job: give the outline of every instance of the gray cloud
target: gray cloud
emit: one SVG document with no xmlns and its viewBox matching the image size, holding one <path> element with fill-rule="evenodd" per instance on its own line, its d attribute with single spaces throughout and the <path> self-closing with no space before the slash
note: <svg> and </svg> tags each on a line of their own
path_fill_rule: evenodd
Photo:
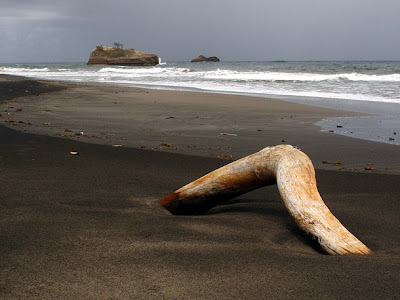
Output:
<svg viewBox="0 0 400 300">
<path fill-rule="evenodd" d="M 239 1 L 219 0 L 210 1 L 166 0 L 95 0 L 84 1 L 78 0 L 61 1 L 51 0 L 20 0 L 16 1 L 0 0 L 0 35 L 3 45 L 0 49 L 0 62 L 57 61 L 86 61 L 91 49 L 98 45 L 110 45 L 114 42 L 121 42 L 127 47 L 156 53 L 165 60 L 188 60 L 200 54 L 217 56 L 224 60 L 268 60 L 285 59 L 289 60 L 360 59 L 400 59 L 398 27 L 400 29 L 400 18 L 396 15 L 400 9 L 400 2 L 396 0 L 343 0 L 329 1 L 305 0 L 301 1 L 289 0 L 272 1 L 258 0 Z"/>
</svg>

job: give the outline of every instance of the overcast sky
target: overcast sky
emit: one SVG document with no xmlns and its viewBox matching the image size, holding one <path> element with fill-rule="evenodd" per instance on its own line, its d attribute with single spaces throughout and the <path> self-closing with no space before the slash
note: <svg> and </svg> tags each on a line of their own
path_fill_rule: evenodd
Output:
<svg viewBox="0 0 400 300">
<path fill-rule="evenodd" d="M 224 61 L 235 60 L 400 60 L 400 0 L 248 0 L 244 1 L 226 0 L 195 1 L 191 0 L 0 0 L 0 62 L 86 62 L 92 49 L 99 45 L 111 45 L 115 42 L 123 43 L 124 47 L 154 53 L 160 56 L 163 61 L 189 60 L 201 54 L 208 56 L 217 56 Z"/>
</svg>

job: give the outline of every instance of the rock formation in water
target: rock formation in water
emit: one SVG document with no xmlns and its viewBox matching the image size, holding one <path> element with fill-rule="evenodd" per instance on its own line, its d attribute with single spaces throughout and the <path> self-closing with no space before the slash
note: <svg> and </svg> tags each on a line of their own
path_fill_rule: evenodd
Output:
<svg viewBox="0 0 400 300">
<path fill-rule="evenodd" d="M 139 51 L 132 49 L 125 49 L 101 46 L 97 46 L 93 51 L 92 49 L 88 63 L 88 65 L 109 65 L 132 66 L 153 66 L 159 64 L 159 59 L 157 55 Z"/>
<path fill-rule="evenodd" d="M 191 62 L 219 62 L 220 60 L 215 56 L 210 57 L 206 57 L 202 55 L 199 56 L 191 60 Z"/>
</svg>

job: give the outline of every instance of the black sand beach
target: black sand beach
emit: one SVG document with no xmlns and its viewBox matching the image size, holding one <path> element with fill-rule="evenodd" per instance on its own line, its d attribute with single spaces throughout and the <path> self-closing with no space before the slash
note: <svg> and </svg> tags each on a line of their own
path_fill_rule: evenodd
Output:
<svg viewBox="0 0 400 300">
<path fill-rule="evenodd" d="M 352 116 L 358 114 L 306 106 L 268 99 L 261 102 L 255 98 L 246 102 L 241 96 L 146 90 L 121 87 L 80 85 L 30 81 L 3 76 L 0 84 L 8 80 L 0 94 L 1 113 L 0 140 L 0 258 L 0 299 L 293 299 L 398 299 L 400 295 L 400 221 L 399 217 L 400 147 L 360 140 L 319 131 L 313 122 L 328 116 Z M 338 219 L 373 251 L 373 255 L 335 257 L 322 254 L 299 231 L 286 211 L 275 186 L 266 187 L 227 202 L 200 216 L 173 216 L 157 204 L 159 199 L 187 183 L 230 161 L 214 157 L 239 158 L 268 146 L 282 143 L 295 144 L 311 157 L 316 168 L 318 188 L 324 201 Z M 70 151 L 77 151 L 80 155 L 70 155 Z"/>
</svg>

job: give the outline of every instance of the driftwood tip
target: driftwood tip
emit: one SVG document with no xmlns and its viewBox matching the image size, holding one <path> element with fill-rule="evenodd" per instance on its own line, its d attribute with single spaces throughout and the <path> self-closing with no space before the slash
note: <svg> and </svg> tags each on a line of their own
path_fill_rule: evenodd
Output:
<svg viewBox="0 0 400 300">
<path fill-rule="evenodd" d="M 179 200 L 179 194 L 175 192 L 172 193 L 166 196 L 159 200 L 159 204 L 172 213 L 174 213 L 174 211 L 179 205 L 178 198 Z"/>
<path fill-rule="evenodd" d="M 322 243 L 321 245 L 323 250 L 327 253 L 333 255 L 368 255 L 372 254 L 372 251 L 360 241 L 356 238 L 354 236 L 354 241 L 345 243 L 344 242 L 341 246 L 339 243 L 335 245 L 327 245 Z"/>
</svg>

